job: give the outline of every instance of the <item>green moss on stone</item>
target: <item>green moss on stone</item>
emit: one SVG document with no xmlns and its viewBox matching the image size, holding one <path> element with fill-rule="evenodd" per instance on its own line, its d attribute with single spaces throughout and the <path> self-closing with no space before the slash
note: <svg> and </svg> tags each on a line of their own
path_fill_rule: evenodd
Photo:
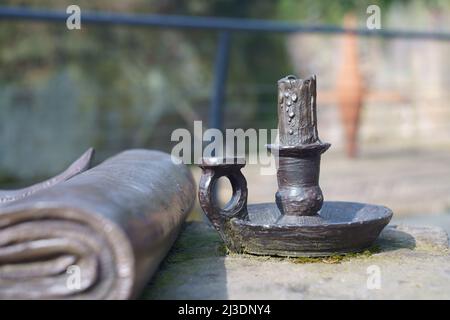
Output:
<svg viewBox="0 0 450 320">
<path fill-rule="evenodd" d="M 216 232 L 209 230 L 198 223 L 187 223 L 183 231 L 173 246 L 166 260 L 166 263 L 178 263 L 200 258 L 205 258 L 217 256 L 224 256 L 227 254 L 227 250 L 220 237 Z"/>
<path fill-rule="evenodd" d="M 299 264 L 314 263 L 318 263 L 335 264 L 340 263 L 354 259 L 368 258 L 374 254 L 380 252 L 380 248 L 376 245 L 375 245 L 361 252 L 350 253 L 344 254 L 338 254 L 330 256 L 324 257 L 299 257 L 287 258 L 287 260 L 293 263 Z"/>
</svg>

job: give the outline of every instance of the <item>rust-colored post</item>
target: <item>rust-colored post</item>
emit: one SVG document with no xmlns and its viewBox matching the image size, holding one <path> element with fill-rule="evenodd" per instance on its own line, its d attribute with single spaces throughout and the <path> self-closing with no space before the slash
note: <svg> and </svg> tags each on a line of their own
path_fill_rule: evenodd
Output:
<svg viewBox="0 0 450 320">
<path fill-rule="evenodd" d="M 341 118 L 343 124 L 345 137 L 346 152 L 349 157 L 355 157 L 357 153 L 357 141 L 361 110 L 364 97 L 364 88 L 363 79 L 359 67 L 358 47 L 357 36 L 351 33 L 343 35 L 343 47 L 342 58 L 337 85 L 337 97 Z M 344 25 L 347 29 L 356 27 L 356 18 L 352 15 L 347 15 L 344 20 Z"/>
</svg>

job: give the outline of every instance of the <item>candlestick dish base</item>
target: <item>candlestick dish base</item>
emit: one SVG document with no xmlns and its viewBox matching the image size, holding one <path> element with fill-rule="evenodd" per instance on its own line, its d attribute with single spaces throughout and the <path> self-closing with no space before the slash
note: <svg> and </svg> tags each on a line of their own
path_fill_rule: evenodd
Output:
<svg viewBox="0 0 450 320">
<path fill-rule="evenodd" d="M 242 252 L 260 255 L 267 255 L 299 257 L 327 256 L 361 251 L 371 246 L 382 230 L 389 222 L 392 216 L 392 211 L 388 208 L 383 206 L 351 202 L 341 202 L 325 201 L 319 213 L 314 216 L 290 216 L 282 215 L 276 204 L 272 203 L 255 204 L 247 206 L 247 216 L 242 218 L 232 218 L 223 227 L 227 229 L 225 242 L 229 244 L 229 250 L 236 252 Z"/>
</svg>

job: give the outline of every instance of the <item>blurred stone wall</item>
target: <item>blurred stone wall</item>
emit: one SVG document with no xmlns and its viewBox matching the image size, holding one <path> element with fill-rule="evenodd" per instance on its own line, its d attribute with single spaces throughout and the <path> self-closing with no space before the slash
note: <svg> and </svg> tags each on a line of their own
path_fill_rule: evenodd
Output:
<svg viewBox="0 0 450 320">
<path fill-rule="evenodd" d="M 61 170 L 88 148 L 95 131 L 95 108 L 90 108 L 87 101 L 80 101 L 81 97 L 89 96 L 90 88 L 78 80 L 76 76 L 67 69 L 57 74 L 39 86 L 28 87 L 24 86 L 8 86 L 0 88 L 0 149 L 2 153 L 0 160 L 0 166 L 3 173 L 13 177 L 34 177 L 54 174 Z"/>
<path fill-rule="evenodd" d="M 360 61 L 360 67 L 368 93 L 362 110 L 359 144 L 361 150 L 368 147 L 399 147 L 450 146 L 450 96 L 449 92 L 450 82 L 450 41 L 365 38 L 361 36 L 358 41 L 358 49 Z M 325 140 L 333 143 L 333 149 L 343 149 L 343 135 L 335 93 L 337 81 L 345 81 L 345 76 L 339 74 L 342 48 L 342 36 L 329 36 L 296 34 L 289 37 L 288 49 L 297 73 L 301 75 L 316 73 L 318 77 L 318 97 L 321 137 Z M 432 12 L 423 9 L 418 1 L 394 5 L 388 12 L 381 12 L 384 17 L 382 28 L 406 30 L 449 31 L 450 11 Z M 366 16 L 358 15 L 359 27 L 365 27 Z"/>
</svg>

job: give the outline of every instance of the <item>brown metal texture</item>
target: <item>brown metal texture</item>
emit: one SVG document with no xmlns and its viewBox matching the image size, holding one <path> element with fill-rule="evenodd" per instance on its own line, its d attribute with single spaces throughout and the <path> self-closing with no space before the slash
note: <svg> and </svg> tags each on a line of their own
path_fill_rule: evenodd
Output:
<svg viewBox="0 0 450 320">
<path fill-rule="evenodd" d="M 269 148 L 279 160 L 277 178 L 279 187 L 276 196 L 276 203 L 283 214 L 296 216 L 315 215 L 321 208 L 323 201 L 323 196 L 319 184 L 320 160 L 321 154 L 329 148 L 330 144 L 321 142 L 318 136 L 317 123 L 316 88 L 316 77 L 312 76 L 306 80 L 298 79 L 294 76 L 288 76 L 278 81 L 278 120 L 280 145 L 270 145 Z"/>
<path fill-rule="evenodd" d="M 232 218 L 243 219 L 247 219 L 247 199 L 248 193 L 246 180 L 240 170 L 245 166 L 245 159 L 232 159 L 204 158 L 200 166 L 203 171 L 200 179 L 198 196 L 200 205 L 219 234 L 229 248 L 234 247 L 233 241 L 234 237 L 228 235 L 229 229 L 226 227 Z M 226 177 L 230 180 L 232 187 L 232 198 L 224 208 L 221 208 L 215 200 L 215 189 L 217 181 L 222 177 Z"/>
<path fill-rule="evenodd" d="M 181 225 L 193 205 L 195 197 L 195 183 L 187 166 L 173 163 L 170 155 L 158 151 L 142 150 L 129 150 L 112 157 L 101 164 L 54 187 L 42 190 L 22 199 L 3 206 L 0 210 L 0 298 L 39 299 L 122 299 L 136 298 L 157 268 L 175 240 Z M 78 267 L 81 280 L 77 286 L 72 283 L 68 270 L 74 266 Z"/>
<path fill-rule="evenodd" d="M 383 206 L 350 202 L 324 202 L 322 192 L 319 186 L 320 160 L 321 154 L 329 148 L 330 144 L 321 142 L 317 133 L 316 90 L 316 79 L 315 75 L 303 81 L 291 75 L 278 81 L 279 96 L 278 101 L 279 133 L 280 144 L 267 146 L 278 161 L 277 179 L 279 188 L 275 196 L 275 203 L 267 203 L 247 205 L 247 182 L 240 169 L 246 165 L 242 159 L 234 159 L 204 158 L 201 167 L 203 171 L 199 187 L 199 201 L 203 210 L 221 236 L 227 246 L 232 252 L 284 256 L 325 256 L 360 251 L 370 246 L 389 222 L 392 216 L 392 210 Z M 224 209 L 220 207 L 213 196 L 215 183 L 223 175 L 230 180 L 233 191 L 232 199 Z"/>
</svg>

